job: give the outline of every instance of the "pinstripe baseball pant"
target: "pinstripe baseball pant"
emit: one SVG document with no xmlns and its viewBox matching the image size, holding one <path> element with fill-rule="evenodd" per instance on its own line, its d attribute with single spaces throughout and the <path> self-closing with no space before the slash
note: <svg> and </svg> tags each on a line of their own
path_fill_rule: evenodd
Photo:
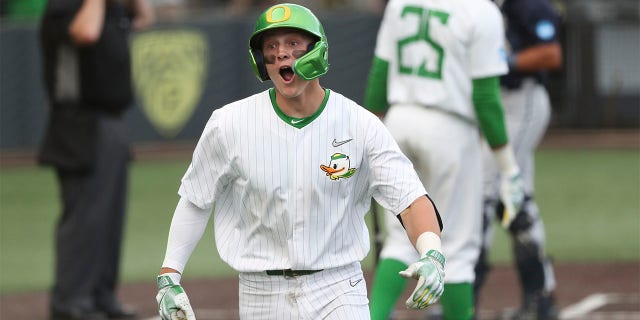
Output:
<svg viewBox="0 0 640 320">
<path fill-rule="evenodd" d="M 264 272 L 244 272 L 239 274 L 239 311 L 241 319 L 280 320 L 324 319 L 337 320 L 370 320 L 366 284 L 359 261 L 349 265 L 324 270 L 313 274 L 291 277 L 268 275 Z"/>
</svg>

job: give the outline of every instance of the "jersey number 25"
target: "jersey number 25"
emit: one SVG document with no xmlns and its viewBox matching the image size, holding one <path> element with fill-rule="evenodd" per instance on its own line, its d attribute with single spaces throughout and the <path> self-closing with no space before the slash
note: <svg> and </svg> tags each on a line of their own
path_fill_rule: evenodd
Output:
<svg viewBox="0 0 640 320">
<path fill-rule="evenodd" d="M 449 14 L 441 11 L 426 9 L 421 7 L 407 6 L 403 8 L 401 16 L 403 18 L 408 15 L 417 15 L 419 18 L 419 29 L 412 35 L 401 39 L 398 43 L 398 64 L 399 68 L 398 72 L 401 74 L 414 74 L 421 77 L 440 79 L 442 78 L 442 65 L 444 57 L 444 51 L 441 45 L 432 38 L 429 33 L 430 25 L 434 20 L 438 20 L 441 24 L 446 25 L 448 20 Z M 424 41 L 433 49 L 437 56 L 437 62 L 435 70 L 427 70 L 426 61 L 424 61 L 417 67 L 407 66 L 402 60 L 403 55 L 402 52 L 406 46 L 418 41 Z"/>
</svg>

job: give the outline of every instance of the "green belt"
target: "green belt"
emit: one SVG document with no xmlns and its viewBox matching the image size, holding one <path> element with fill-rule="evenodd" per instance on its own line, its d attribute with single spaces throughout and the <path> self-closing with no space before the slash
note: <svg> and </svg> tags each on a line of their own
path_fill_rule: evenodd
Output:
<svg viewBox="0 0 640 320">
<path fill-rule="evenodd" d="M 295 277 L 304 275 L 308 275 L 316 273 L 322 271 L 322 269 L 320 270 L 298 270 L 286 269 L 282 270 L 267 270 L 266 273 L 267 275 L 276 276 L 283 276 L 287 278 L 290 277 Z"/>
</svg>

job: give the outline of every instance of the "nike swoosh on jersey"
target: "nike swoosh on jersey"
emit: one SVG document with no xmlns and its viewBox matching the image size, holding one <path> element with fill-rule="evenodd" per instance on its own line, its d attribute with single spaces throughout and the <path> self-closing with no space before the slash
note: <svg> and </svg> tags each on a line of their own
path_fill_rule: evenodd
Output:
<svg viewBox="0 0 640 320">
<path fill-rule="evenodd" d="M 359 279 L 354 281 L 350 280 L 349 279 L 349 283 L 351 287 L 355 287 L 356 285 L 362 281 L 362 279 Z"/>
<path fill-rule="evenodd" d="M 305 120 L 306 119 L 292 119 L 291 122 L 292 124 L 296 124 L 301 122 Z"/>
<path fill-rule="evenodd" d="M 332 146 L 335 147 L 337 147 L 347 143 L 353 140 L 351 139 L 344 140 L 342 141 L 337 141 L 335 138 L 332 142 Z"/>
</svg>

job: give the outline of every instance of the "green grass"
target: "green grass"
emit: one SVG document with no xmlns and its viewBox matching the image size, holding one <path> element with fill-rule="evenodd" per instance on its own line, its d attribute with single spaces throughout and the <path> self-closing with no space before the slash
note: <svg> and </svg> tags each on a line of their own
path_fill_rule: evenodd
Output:
<svg viewBox="0 0 640 320">
<path fill-rule="evenodd" d="M 536 157 L 537 165 L 536 196 L 545 225 L 547 240 L 547 251 L 555 261 L 579 262 L 602 261 L 640 261 L 640 153 L 636 151 L 625 151 L 545 150 L 538 152 Z M 510 242 L 505 232 L 501 229 L 494 240 L 495 251 L 491 259 L 498 262 L 511 261 Z"/>
<path fill-rule="evenodd" d="M 576 151 L 544 150 L 537 154 L 537 198 L 546 226 L 548 251 L 558 262 L 639 261 L 640 257 L 640 157 L 638 151 Z M 36 167 L 0 168 L 0 293 L 41 290 L 51 286 L 53 268 L 53 231 L 60 211 L 56 182 L 52 170 Z M 177 199 L 179 182 L 189 160 L 135 162 L 132 166 L 130 197 L 123 251 L 121 277 L 124 282 L 153 281 L 163 259 L 169 225 Z M 185 272 L 185 277 L 224 277 L 236 274 L 220 260 L 215 248 L 211 224 L 191 258 Z M 492 261 L 499 263 L 511 261 L 510 242 L 503 231 L 498 228 L 491 257 Z M 370 253 L 363 263 L 365 269 L 372 267 L 373 257 Z"/>
<path fill-rule="evenodd" d="M 1 169 L 0 174 L 0 292 L 24 289 L 35 289 L 43 286 L 50 282 L 52 270 L 53 229 L 59 210 L 56 196 L 53 191 L 56 189 L 53 173 L 49 171 L 36 168 L 21 168 L 19 169 Z"/>
</svg>

